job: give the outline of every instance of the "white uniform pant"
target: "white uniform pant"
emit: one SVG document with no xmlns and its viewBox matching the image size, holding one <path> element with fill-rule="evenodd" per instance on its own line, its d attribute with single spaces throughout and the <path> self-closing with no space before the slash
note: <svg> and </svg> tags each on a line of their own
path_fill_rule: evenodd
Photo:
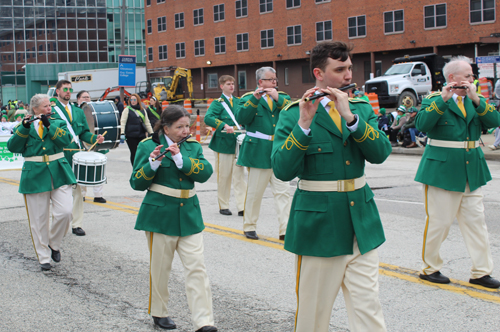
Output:
<svg viewBox="0 0 500 332">
<path fill-rule="evenodd" d="M 226 154 L 215 152 L 215 171 L 217 175 L 218 197 L 219 209 L 229 209 L 230 194 L 231 188 L 231 182 L 232 182 L 235 195 L 237 208 L 238 212 L 244 210 L 245 198 L 247 187 L 244 177 L 244 167 L 236 166 L 235 154 Z"/>
<path fill-rule="evenodd" d="M 63 238 L 70 226 L 72 206 L 71 189 L 71 185 L 65 185 L 51 191 L 33 194 L 24 194 L 33 245 L 40 264 L 50 263 L 51 255 L 51 250 L 48 246 L 55 250 L 59 250 Z M 52 205 L 52 222 L 49 226 L 50 212 L 50 207 Z"/>
<path fill-rule="evenodd" d="M 422 254 L 423 262 L 422 269 L 423 273 L 428 275 L 441 270 L 443 265 L 443 261 L 439 253 L 441 245 L 447 237 L 451 226 L 455 218 L 457 218 L 458 224 L 466 245 L 468 251 L 472 261 L 471 278 L 480 278 L 486 275 L 491 275 L 493 268 L 493 263 L 489 243 L 487 228 L 485 221 L 482 188 L 479 188 L 471 192 L 467 182 L 465 192 L 458 192 L 450 191 L 427 185 L 423 185 L 424 200 L 426 215 L 426 223 L 424 233 Z"/>
<path fill-rule="evenodd" d="M 81 186 L 77 184 L 75 188 L 74 187 L 72 192 L 73 196 L 73 209 L 71 227 L 74 228 L 82 227 L 83 215 L 83 201 L 82 186 Z"/>
<path fill-rule="evenodd" d="M 333 257 L 297 256 L 296 264 L 297 274 L 296 278 L 297 282 L 296 290 L 297 294 L 297 310 L 295 320 L 295 332 L 328 332 L 330 319 L 334 303 L 340 288 L 342 286 L 349 322 L 349 328 L 351 332 L 375 332 L 386 331 L 384 319 L 379 299 L 378 271 L 379 265 L 378 254 L 376 248 L 361 256 L 356 239 L 354 237 L 353 254 Z"/>
<path fill-rule="evenodd" d="M 246 232 L 251 231 L 256 231 L 256 225 L 259 217 L 262 199 L 268 183 L 271 183 L 271 188 L 275 203 L 279 224 L 279 235 L 285 235 L 291 206 L 290 195 L 290 189 L 289 182 L 284 182 L 276 178 L 271 168 L 270 169 L 248 168 L 248 184 L 245 202 L 243 230 Z"/>
<path fill-rule="evenodd" d="M 212 305 L 212 296 L 209 281 L 204 262 L 203 249 L 203 237 L 201 232 L 193 235 L 183 237 L 171 236 L 158 233 L 146 232 L 150 254 L 150 296 L 149 309 L 148 313 L 155 317 L 165 317 L 169 316 L 167 307 L 169 299 L 168 283 L 175 251 L 177 251 L 184 266 L 185 282 L 185 286 L 188 303 L 192 315 L 192 319 L 195 330 L 207 325 L 214 325 Z"/>
<path fill-rule="evenodd" d="M 103 185 L 98 185 L 100 186 L 92 186 L 91 188 L 93 189 L 94 197 L 99 198 L 99 197 L 103 197 Z M 87 188 L 89 187 L 85 186 L 81 186 L 82 198 L 86 196 Z"/>
</svg>

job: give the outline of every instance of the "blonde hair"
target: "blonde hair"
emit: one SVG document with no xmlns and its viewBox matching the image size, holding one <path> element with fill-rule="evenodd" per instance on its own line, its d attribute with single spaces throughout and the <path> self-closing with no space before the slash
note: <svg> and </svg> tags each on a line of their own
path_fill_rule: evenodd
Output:
<svg viewBox="0 0 500 332">
<path fill-rule="evenodd" d="M 34 108 L 38 108 L 39 107 L 42 105 L 43 100 L 50 100 L 49 96 L 45 94 L 36 94 L 31 98 L 30 103 L 29 114 L 33 115 L 34 113 Z"/>
</svg>

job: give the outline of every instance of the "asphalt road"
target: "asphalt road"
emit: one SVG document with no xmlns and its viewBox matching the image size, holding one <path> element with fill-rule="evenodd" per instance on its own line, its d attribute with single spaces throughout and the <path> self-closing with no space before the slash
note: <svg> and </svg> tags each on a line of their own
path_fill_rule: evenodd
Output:
<svg viewBox="0 0 500 332">
<path fill-rule="evenodd" d="M 109 183 L 103 187 L 107 204 L 93 204 L 91 197 L 86 200 L 83 227 L 87 234 L 84 238 L 68 234 L 61 245 L 62 260 L 49 272 L 41 272 L 31 241 L 23 198 L 18 192 L 19 171 L 0 171 L 0 331 L 145 331 L 158 330 L 147 313 L 149 288 L 148 282 L 149 256 L 144 233 L 134 230 L 136 215 L 144 194 L 131 189 L 128 182 L 131 171 L 128 148 L 123 145 L 108 154 L 107 174 Z M 457 224 L 453 225 L 441 251 L 445 262 L 442 272 L 453 279 L 453 284 L 437 287 L 418 279 L 424 221 L 421 185 L 413 181 L 420 156 L 393 155 L 382 165 L 366 165 L 367 182 L 373 188 L 388 240 L 380 248 L 380 296 L 388 331 L 499 331 L 500 292 L 468 284 L 471 263 Z M 218 214 L 215 175 L 206 184 L 197 184 L 197 191 L 207 228 L 204 233 L 205 259 L 212 289 L 215 322 L 220 331 L 260 331 L 264 332 L 292 331 L 296 304 L 293 255 L 283 250 L 278 238 L 278 226 L 271 191 L 266 190 L 257 231 L 263 240 L 251 242 L 242 236 L 242 218 L 236 215 L 236 207 L 233 198 L 231 208 L 235 214 L 229 217 Z M 484 188 L 486 215 L 495 267 L 494 276 L 499 277 L 500 255 L 500 200 L 497 187 L 500 183 L 500 162 L 488 161 L 494 179 Z M 171 296 L 169 310 L 180 331 L 193 331 L 184 288 L 183 267 L 176 256 L 170 282 Z M 332 314 L 330 331 L 349 331 L 343 297 L 339 293 Z M 213 163 L 213 154 L 205 145 L 205 156 Z M 293 180 L 290 189 L 292 194 L 296 185 Z M 90 189 L 86 195 L 93 196 Z"/>
</svg>

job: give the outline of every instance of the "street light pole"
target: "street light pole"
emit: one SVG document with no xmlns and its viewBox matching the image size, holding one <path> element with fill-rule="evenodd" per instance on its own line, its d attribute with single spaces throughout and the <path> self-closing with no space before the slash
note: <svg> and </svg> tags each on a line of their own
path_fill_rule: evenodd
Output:
<svg viewBox="0 0 500 332">
<path fill-rule="evenodd" d="M 126 16 L 125 14 L 126 4 L 126 0 L 122 0 L 122 6 L 120 22 L 121 24 L 121 34 L 120 32 L 121 40 L 121 50 L 120 54 L 123 55 L 125 54 L 125 20 Z M 120 99 L 123 104 L 124 101 L 124 87 L 120 87 Z"/>
</svg>

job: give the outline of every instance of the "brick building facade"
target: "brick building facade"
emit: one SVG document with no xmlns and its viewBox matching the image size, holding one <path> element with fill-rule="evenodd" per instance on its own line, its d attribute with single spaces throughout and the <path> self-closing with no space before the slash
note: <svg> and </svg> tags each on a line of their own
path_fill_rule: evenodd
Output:
<svg viewBox="0 0 500 332">
<path fill-rule="evenodd" d="M 287 92 L 293 97 L 299 97 L 313 82 L 310 74 L 308 57 L 309 51 L 321 40 L 340 40 L 353 44 L 353 82 L 363 85 L 370 75 L 379 76 L 389 68 L 396 57 L 436 52 L 443 56 L 464 55 L 471 57 L 498 54 L 500 43 L 500 26 L 496 20 L 496 7 L 500 0 L 456 0 L 447 2 L 427 0 L 373 1 L 326 0 L 208 0 L 204 1 L 146 0 L 145 16 L 146 28 L 147 68 L 152 79 L 172 74 L 166 68 L 175 66 L 192 69 L 195 98 L 218 97 L 221 93 L 217 81 L 220 75 L 228 74 L 237 78 L 237 94 L 241 95 L 256 88 L 255 70 L 263 66 L 272 66 L 277 70 L 279 89 Z"/>
</svg>

